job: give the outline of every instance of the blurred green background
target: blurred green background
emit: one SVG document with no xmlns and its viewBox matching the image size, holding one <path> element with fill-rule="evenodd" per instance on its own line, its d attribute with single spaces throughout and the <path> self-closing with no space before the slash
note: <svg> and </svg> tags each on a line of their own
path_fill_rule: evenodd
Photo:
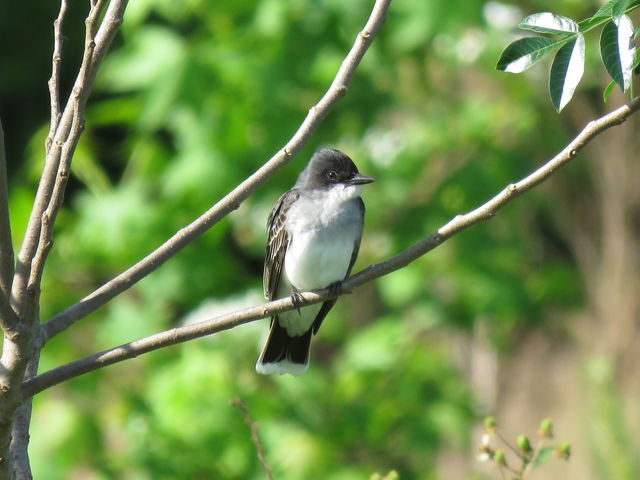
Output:
<svg viewBox="0 0 640 480">
<path fill-rule="evenodd" d="M 508 437 L 534 432 L 540 419 L 551 415 L 561 438 L 572 442 L 575 454 L 570 463 L 553 462 L 534 478 L 639 479 L 637 430 L 640 426 L 638 361 L 640 209 L 637 120 L 633 119 L 597 139 L 574 163 L 487 222 L 462 233 L 412 265 L 342 297 L 314 341 L 311 369 L 302 377 L 259 377 L 253 369 L 267 326 L 266 320 L 157 352 L 72 380 L 42 393 L 35 400 L 30 453 L 36 479 L 264 479 L 242 412 L 228 403 L 240 395 L 256 420 L 275 479 L 365 480 L 375 472 L 398 471 L 401 479 L 497 479 L 498 472 L 476 461 L 482 415 L 493 413 Z M 556 114 L 546 92 L 548 64 L 516 77 L 493 70 L 501 49 L 516 37 L 515 25 L 527 14 L 550 10 L 579 20 L 593 14 L 599 2 L 571 0 L 502 2 L 474 0 L 394 0 L 386 23 L 354 77 L 347 96 L 332 111 L 300 154 L 235 212 L 130 291 L 51 341 L 43 352 L 40 370 L 174 326 L 262 301 L 261 278 L 266 219 L 273 203 L 292 183 L 315 149 L 330 145 L 348 153 L 363 172 L 379 180 L 363 193 L 367 209 L 365 234 L 356 271 L 402 250 L 458 214 L 472 209 L 558 152 L 588 120 L 625 101 L 618 92 L 604 106 L 601 94 L 608 81 L 600 65 L 596 35 L 587 39 L 588 67 L 579 92 L 561 116 Z M 372 0 L 138 0 L 130 2 L 122 30 L 103 66 L 87 110 L 87 128 L 76 153 L 70 183 L 44 279 L 41 315 L 45 321 L 144 256 L 215 202 L 282 147 L 329 84 L 370 11 Z M 37 0 L 28 11 L 18 1 L 0 4 L 0 107 L 8 148 L 12 225 L 18 246 L 42 166 L 48 111 L 47 82 L 57 1 Z M 67 94 L 80 59 L 86 2 L 72 2 L 64 28 L 63 92 Z"/>
</svg>

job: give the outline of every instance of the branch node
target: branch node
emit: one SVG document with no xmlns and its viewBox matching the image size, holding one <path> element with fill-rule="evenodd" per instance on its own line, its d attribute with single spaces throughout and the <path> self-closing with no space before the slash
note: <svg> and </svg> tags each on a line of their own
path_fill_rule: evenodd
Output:
<svg viewBox="0 0 640 480">
<path fill-rule="evenodd" d="M 371 37 L 371 33 L 369 31 L 365 30 L 364 30 L 360 32 L 360 36 L 364 39 L 369 39 Z"/>
<path fill-rule="evenodd" d="M 341 97 L 345 95 L 346 95 L 348 89 L 346 85 L 339 85 L 336 90 L 336 94 Z"/>
<path fill-rule="evenodd" d="M 512 183 L 508 185 L 507 189 L 510 194 L 516 193 L 518 191 L 518 187 L 516 183 Z"/>
<path fill-rule="evenodd" d="M 12 329 L 11 331 L 6 331 L 4 334 L 5 339 L 7 339 L 13 342 L 15 342 L 19 336 L 19 332 L 15 330 Z M 0 385 L 0 392 L 5 392 L 9 391 L 9 387 L 5 384 L 3 383 L 1 384 Z"/>
<path fill-rule="evenodd" d="M 572 159 L 576 157 L 578 152 L 576 151 L 578 150 L 572 149 L 569 154 L 569 157 Z"/>
<path fill-rule="evenodd" d="M 283 153 L 284 152 L 286 156 L 291 157 L 292 157 L 292 153 L 288 147 L 286 147 L 283 149 Z"/>
</svg>

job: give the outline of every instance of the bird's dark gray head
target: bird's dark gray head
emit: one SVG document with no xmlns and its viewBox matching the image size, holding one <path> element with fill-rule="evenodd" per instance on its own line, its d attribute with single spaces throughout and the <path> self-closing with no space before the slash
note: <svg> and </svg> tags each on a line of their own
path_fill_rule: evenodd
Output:
<svg viewBox="0 0 640 480">
<path fill-rule="evenodd" d="M 300 175 L 296 183 L 296 187 L 314 190 L 321 189 L 327 189 L 334 185 L 340 184 L 347 185 L 360 185 L 373 182 L 373 178 L 367 176 L 361 175 L 353 161 L 345 154 L 335 149 L 323 148 L 315 153 L 307 166 Z"/>
</svg>

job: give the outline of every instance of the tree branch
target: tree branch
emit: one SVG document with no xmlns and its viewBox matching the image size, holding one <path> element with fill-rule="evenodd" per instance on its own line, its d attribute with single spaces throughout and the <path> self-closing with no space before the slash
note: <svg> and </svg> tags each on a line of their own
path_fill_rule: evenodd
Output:
<svg viewBox="0 0 640 480">
<path fill-rule="evenodd" d="M 46 151 L 49 152 L 53 140 L 53 136 L 57 129 L 61 114 L 60 113 L 59 85 L 60 75 L 60 66 L 62 55 L 62 47 L 63 41 L 62 30 L 62 26 L 67 10 L 67 0 L 61 0 L 60 8 L 58 16 L 54 22 L 54 47 L 52 57 L 52 69 L 51 76 L 48 83 L 50 98 L 50 127 L 46 143 Z"/>
<path fill-rule="evenodd" d="M 107 0 L 92 0 L 90 10 L 86 22 L 85 45 L 82 62 L 71 93 L 62 114 L 59 113 L 59 102 L 57 88 L 59 55 L 61 48 L 61 25 L 66 9 L 65 0 L 63 0 L 58 18 L 54 27 L 54 53 L 52 61 L 52 77 L 50 81 L 51 111 L 55 118 L 51 119 L 52 124 L 46 145 L 47 149 L 45 164 L 21 249 L 18 258 L 12 291 L 16 309 L 21 318 L 33 316 L 41 277 L 47 255 L 52 243 L 51 234 L 57 213 L 62 203 L 72 157 L 84 127 L 84 109 L 98 69 L 121 23 L 128 0 L 111 0 L 100 24 L 99 19 Z"/>
<path fill-rule="evenodd" d="M 574 158 L 590 141 L 609 128 L 622 123 L 631 115 L 640 109 L 640 97 L 596 120 L 592 121 L 560 153 L 526 177 L 509 185 L 498 194 L 482 205 L 466 214 L 457 216 L 436 231 L 402 252 L 379 264 L 372 265 L 347 279 L 342 283 L 342 294 L 406 266 L 456 234 L 476 224 L 491 218 L 503 207 L 517 197 L 550 177 L 561 167 Z M 79 375 L 165 347 L 215 333 L 279 313 L 297 308 L 289 297 L 216 317 L 199 323 L 175 328 L 88 356 L 45 372 L 23 383 L 23 395 L 32 396 L 52 386 Z M 306 306 L 336 297 L 329 289 L 300 293 L 300 305 Z"/>
<path fill-rule="evenodd" d="M 15 480 L 31 480 L 32 476 L 28 452 L 28 448 L 30 437 L 30 428 L 32 408 L 32 398 L 26 398 L 18 408 L 16 412 L 12 427 L 11 443 L 10 447 L 14 472 Z M 33 356 L 26 369 L 25 378 L 31 378 L 35 376 L 37 372 L 40 356 L 39 350 L 35 350 Z"/>
<path fill-rule="evenodd" d="M 69 308 L 53 317 L 44 325 L 45 333 L 45 341 L 91 313 L 154 271 L 177 253 L 235 209 L 253 192 L 269 179 L 278 170 L 290 162 L 295 154 L 302 148 L 314 130 L 331 109 L 346 92 L 349 81 L 386 17 L 386 12 L 391 0 L 377 0 L 364 28 L 358 35 L 351 49 L 341 65 L 331 85 L 319 102 L 311 108 L 301 125 L 287 144 L 254 173 L 193 222 L 180 230 L 153 252 Z"/>
</svg>

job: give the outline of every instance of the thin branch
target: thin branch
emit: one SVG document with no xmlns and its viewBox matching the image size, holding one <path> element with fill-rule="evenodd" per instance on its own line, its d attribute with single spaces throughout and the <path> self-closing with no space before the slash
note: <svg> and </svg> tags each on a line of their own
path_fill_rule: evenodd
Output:
<svg viewBox="0 0 640 480">
<path fill-rule="evenodd" d="M 11 288 L 14 271 L 14 255 L 9 214 L 7 165 L 6 162 L 6 153 L 4 139 L 4 133 L 1 120 L 0 121 L 0 326 L 5 330 L 12 328 L 15 324 L 16 316 L 10 305 Z"/>
<path fill-rule="evenodd" d="M 499 430 L 496 430 L 496 435 L 502 442 L 505 445 L 514 453 L 519 460 L 523 462 L 525 458 L 518 450 L 518 449 L 509 442 L 505 438 L 500 432 Z M 516 475 L 520 473 L 516 470 L 511 469 L 513 470 L 511 471 L 516 474 Z"/>
<path fill-rule="evenodd" d="M 457 216 L 433 233 L 404 251 L 384 262 L 370 267 L 356 274 L 349 279 L 348 286 L 353 288 L 403 267 L 430 251 L 452 236 L 476 224 L 491 218 L 504 206 L 514 199 L 550 177 L 561 167 L 576 157 L 579 152 L 593 139 L 611 127 L 621 124 L 630 116 L 640 109 L 640 96 L 608 114 L 596 120 L 590 121 L 576 137 L 557 155 L 526 177 L 515 183 L 509 185 L 483 205 L 466 214 Z"/>
<path fill-rule="evenodd" d="M 253 442 L 256 448 L 259 461 L 268 480 L 273 480 L 271 469 L 264 454 L 264 447 L 258 435 L 258 423 L 253 420 L 248 407 L 242 399 L 238 396 L 231 402 L 231 405 L 236 406 L 243 412 L 244 420 L 250 430 L 252 442 Z"/>
<path fill-rule="evenodd" d="M 342 293 L 348 292 L 357 287 L 402 268 L 433 249 L 454 235 L 480 222 L 492 218 L 500 209 L 518 196 L 552 176 L 559 168 L 571 160 L 594 138 L 612 126 L 622 123 L 631 115 L 640 109 L 640 97 L 597 120 L 591 121 L 573 141 L 557 155 L 532 173 L 518 182 L 509 185 L 504 190 L 484 204 L 469 213 L 457 216 L 439 229 L 407 249 L 383 262 L 368 267 L 344 281 L 342 285 Z M 151 351 L 215 333 L 279 313 L 297 308 L 290 298 L 284 298 L 216 317 L 199 323 L 175 328 L 88 356 L 45 372 L 23 383 L 23 395 L 31 396 L 45 389 L 69 379 L 94 370 L 126 360 Z M 336 297 L 329 289 L 300 293 L 300 305 L 310 305 Z"/>
<path fill-rule="evenodd" d="M 528 478 L 528 476 L 532 470 L 541 451 L 545 443 L 545 439 L 541 438 L 537 443 L 535 449 L 531 455 L 530 460 L 526 463 L 523 462 L 523 465 L 521 469 L 521 475 L 520 475 L 522 479 Z"/>
<path fill-rule="evenodd" d="M 386 17 L 386 12 L 391 0 L 377 0 L 365 27 L 358 35 L 350 51 L 342 63 L 331 85 L 319 102 L 311 108 L 301 125 L 286 145 L 253 174 L 246 179 L 196 220 L 180 230 L 154 251 L 143 259 L 64 311 L 56 315 L 45 324 L 45 341 L 64 330 L 77 321 L 85 317 L 151 273 L 235 209 L 253 192 L 263 184 L 281 168 L 290 162 L 295 154 L 302 148 L 314 130 L 331 109 L 346 92 L 349 81 Z"/>
<path fill-rule="evenodd" d="M 172 329 L 85 357 L 45 372 L 23 383 L 22 394 L 26 397 L 34 395 L 52 386 L 79 375 L 153 351 L 160 348 L 198 338 L 225 330 L 282 312 L 292 310 L 298 305 L 303 306 L 333 298 L 330 291 L 327 289 L 315 292 L 306 292 L 300 295 L 300 301 L 294 305 L 290 297 L 277 300 L 216 317 L 212 319 Z"/>
<path fill-rule="evenodd" d="M 53 141 L 53 136 L 57 129 L 58 123 L 60 119 L 60 92 L 59 88 L 60 72 L 60 66 L 62 55 L 62 47 L 63 41 L 62 30 L 62 26 L 67 10 L 67 0 L 61 0 L 60 8 L 58 16 L 54 22 L 54 47 L 52 57 L 52 69 L 51 76 L 48 83 L 50 98 L 50 127 L 45 148 L 48 152 Z"/>
</svg>

